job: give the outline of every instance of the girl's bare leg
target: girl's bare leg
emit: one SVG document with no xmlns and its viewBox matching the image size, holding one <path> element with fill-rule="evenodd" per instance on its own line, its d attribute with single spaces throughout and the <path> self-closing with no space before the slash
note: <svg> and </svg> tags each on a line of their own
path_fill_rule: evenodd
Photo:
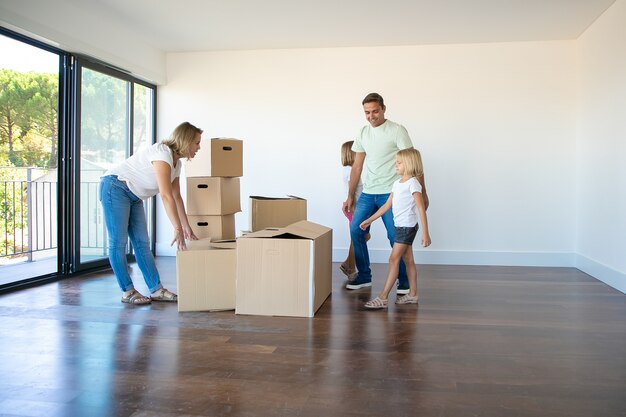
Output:
<svg viewBox="0 0 626 417">
<path fill-rule="evenodd" d="M 356 270 L 355 259 L 354 251 L 353 246 L 351 241 L 349 248 L 348 256 L 344 264 L 347 269 L 352 272 Z"/>
<path fill-rule="evenodd" d="M 383 291 L 379 294 L 379 298 L 383 299 L 387 299 L 390 292 L 393 288 L 396 282 L 398 274 L 400 258 L 401 260 L 404 256 L 404 253 L 412 246 L 404 244 L 394 243 L 391 254 L 389 260 L 389 267 L 387 276 L 385 284 Z"/>
</svg>

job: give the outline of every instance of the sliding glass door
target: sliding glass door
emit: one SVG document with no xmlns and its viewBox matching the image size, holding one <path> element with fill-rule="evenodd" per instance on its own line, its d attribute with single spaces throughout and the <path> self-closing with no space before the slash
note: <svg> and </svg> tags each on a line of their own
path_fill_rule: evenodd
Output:
<svg viewBox="0 0 626 417">
<path fill-rule="evenodd" d="M 0 162 L 0 291 L 14 289 L 22 285 L 52 280 L 90 269 L 108 266 L 107 235 L 98 194 L 99 178 L 107 169 L 131 155 L 140 147 L 152 144 L 155 140 L 155 107 L 156 87 L 118 69 L 87 57 L 74 55 L 41 43 L 0 27 Z M 154 225 L 154 204 L 153 199 L 145 205 L 152 236 Z M 128 256 L 132 258 L 132 249 L 129 244 Z"/>
<path fill-rule="evenodd" d="M 59 257 L 57 220 L 58 214 L 58 170 L 59 156 L 58 152 L 59 118 L 59 71 L 61 58 L 59 54 L 4 35 L 0 32 L 0 131 L 0 288 L 36 276 L 56 274 L 59 268 Z"/>
<path fill-rule="evenodd" d="M 140 146 L 154 143 L 154 89 L 145 85 L 103 65 L 79 58 L 75 62 L 75 81 L 78 94 L 76 122 L 76 143 L 74 161 L 76 177 L 75 182 L 79 185 L 75 190 L 75 238 L 78 243 L 75 247 L 75 266 L 77 270 L 88 268 L 107 262 L 107 234 L 98 194 L 99 179 L 108 169 L 127 158 Z M 146 205 L 148 218 L 152 218 L 152 205 Z M 129 244 L 127 255 L 131 256 L 131 249 Z"/>
</svg>

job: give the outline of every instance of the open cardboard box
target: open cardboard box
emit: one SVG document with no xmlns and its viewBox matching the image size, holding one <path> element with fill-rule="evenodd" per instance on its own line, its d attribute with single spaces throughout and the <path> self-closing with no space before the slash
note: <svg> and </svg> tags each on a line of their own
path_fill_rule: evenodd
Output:
<svg viewBox="0 0 626 417">
<path fill-rule="evenodd" d="M 332 288 L 331 274 L 332 250 L 332 229 L 315 223 L 303 220 L 282 228 L 270 228 L 244 235 L 237 239 L 237 263 L 236 314 L 280 316 L 313 317 L 315 313 L 329 296 Z"/>
<path fill-rule="evenodd" d="M 253 232 L 267 228 L 284 227 L 296 222 L 307 219 L 307 203 L 306 199 L 294 196 L 289 196 L 280 198 L 257 196 L 250 196 L 249 201 L 250 205 L 249 214 L 249 229 Z"/>
</svg>

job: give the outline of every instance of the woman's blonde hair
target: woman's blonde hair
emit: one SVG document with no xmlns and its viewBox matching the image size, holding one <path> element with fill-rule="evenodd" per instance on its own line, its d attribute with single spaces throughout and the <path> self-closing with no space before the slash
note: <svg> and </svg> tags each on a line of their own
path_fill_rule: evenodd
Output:
<svg viewBox="0 0 626 417">
<path fill-rule="evenodd" d="M 188 150 L 190 146 L 195 140 L 197 135 L 203 133 L 202 129 L 196 127 L 188 122 L 183 122 L 175 128 L 171 135 L 168 139 L 162 141 L 162 143 L 166 145 L 171 149 L 173 153 L 180 157 L 184 157 L 188 156 Z"/>
<path fill-rule="evenodd" d="M 403 163 L 405 170 L 404 174 L 413 177 L 417 178 L 423 176 L 424 171 L 420 152 L 413 148 L 409 148 L 398 151 L 397 155 Z"/>
<path fill-rule="evenodd" d="M 348 141 L 344 143 L 343 143 L 341 147 L 341 160 L 342 166 L 352 166 L 354 162 L 355 157 L 355 153 L 351 149 L 354 142 L 355 141 Z"/>
</svg>

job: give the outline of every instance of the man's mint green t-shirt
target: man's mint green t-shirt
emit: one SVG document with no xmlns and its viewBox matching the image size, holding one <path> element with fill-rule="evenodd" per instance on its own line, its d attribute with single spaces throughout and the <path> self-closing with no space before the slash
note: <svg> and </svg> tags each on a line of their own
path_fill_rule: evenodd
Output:
<svg viewBox="0 0 626 417">
<path fill-rule="evenodd" d="M 404 149 L 414 147 L 406 129 L 401 125 L 386 119 L 384 123 L 377 127 L 373 127 L 368 124 L 361 129 L 352 147 L 353 152 L 365 152 L 366 154 L 362 177 L 364 178 L 363 189 L 363 193 L 374 194 L 386 194 L 391 192 L 393 183 L 398 177 L 395 170 L 395 158 L 398 151 Z"/>
</svg>

